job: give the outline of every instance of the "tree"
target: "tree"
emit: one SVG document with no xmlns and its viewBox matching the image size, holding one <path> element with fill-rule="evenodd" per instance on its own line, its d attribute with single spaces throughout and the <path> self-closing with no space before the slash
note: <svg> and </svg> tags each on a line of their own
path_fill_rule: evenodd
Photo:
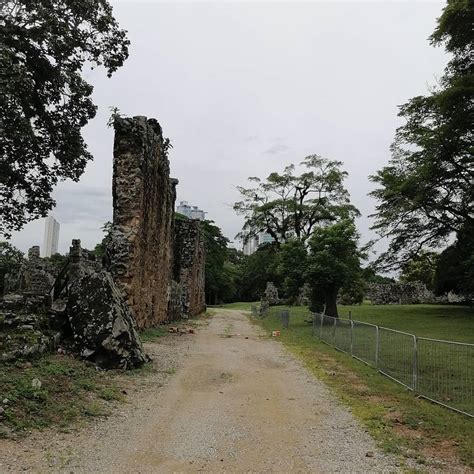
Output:
<svg viewBox="0 0 474 474">
<path fill-rule="evenodd" d="M 2 3 L 0 14 L 0 131 L 0 198 L 2 205 L 0 212 L 0 234 L 9 235 L 12 230 L 20 230 L 26 222 L 45 215 L 56 205 L 51 195 L 53 188 L 59 180 L 70 179 L 78 181 L 91 157 L 80 131 L 97 112 L 91 98 L 93 87 L 84 80 L 81 74 L 83 66 L 104 66 L 109 77 L 121 66 L 128 55 L 128 41 L 124 30 L 120 29 L 112 14 L 112 8 L 107 0 L 11 0 Z"/>
<path fill-rule="evenodd" d="M 4 289 L 5 276 L 7 273 L 16 272 L 19 270 L 21 265 L 24 261 L 24 254 L 20 250 L 13 246 L 8 242 L 4 241 L 0 241 L 0 295 L 3 295 Z"/>
<path fill-rule="evenodd" d="M 49 268 L 53 275 L 57 276 L 61 271 L 65 265 L 68 261 L 68 256 L 59 254 L 60 253 L 56 253 L 47 258 L 46 256 L 45 260 L 49 263 Z"/>
<path fill-rule="evenodd" d="M 300 163 L 306 170 L 300 174 L 295 174 L 295 165 L 290 165 L 285 168 L 282 174 L 275 172 L 271 173 L 265 181 L 255 177 L 248 178 L 250 182 L 255 184 L 252 188 L 236 187 L 244 200 L 234 203 L 234 210 L 245 218 L 243 238 L 247 239 L 261 232 L 269 233 L 277 246 L 291 238 L 305 241 L 310 237 L 316 226 L 329 223 L 337 219 L 358 215 L 358 211 L 350 204 L 349 194 L 342 184 L 348 173 L 341 170 L 342 162 L 328 160 L 317 155 L 309 155 Z"/>
<path fill-rule="evenodd" d="M 262 245 L 252 254 L 245 257 L 241 267 L 241 273 L 238 288 L 238 299 L 244 301 L 254 301 L 259 300 L 265 290 L 267 282 L 273 282 L 277 287 L 281 287 L 281 274 L 279 270 L 279 254 L 278 247 L 274 244 L 267 243 Z"/>
<path fill-rule="evenodd" d="M 439 254 L 435 252 L 421 251 L 418 255 L 414 256 L 411 260 L 404 264 L 400 276 L 400 281 L 405 282 L 422 281 L 428 289 L 433 289 L 433 285 L 434 277 L 438 261 Z"/>
<path fill-rule="evenodd" d="M 436 294 L 440 295 L 451 291 L 457 294 L 464 295 L 467 300 L 474 300 L 474 242 L 471 232 L 461 231 L 458 235 L 455 243 L 445 249 L 439 256 L 433 278 L 434 290 Z"/>
<path fill-rule="evenodd" d="M 472 130 L 474 79 L 474 63 L 471 57 L 474 46 L 474 36 L 472 30 L 474 11 L 468 0 L 449 0 L 430 39 L 433 45 L 444 44 L 446 51 L 452 55 L 438 86 L 430 95 L 415 97 L 400 107 L 399 115 L 407 122 L 397 129 L 390 164 L 370 178 L 380 187 L 371 193 L 379 202 L 374 227 L 380 235 L 391 239 L 388 251 L 381 256 L 379 263 L 386 269 L 400 267 L 423 249 L 434 249 L 446 243 L 448 238 L 464 229 L 474 229 L 474 170 Z"/>
<path fill-rule="evenodd" d="M 279 269 L 283 283 L 283 288 L 285 296 L 289 299 L 290 304 L 293 304 L 297 299 L 300 294 L 301 290 L 305 283 L 305 273 L 307 265 L 308 253 L 305 243 L 300 240 L 293 239 L 280 246 Z"/>
<path fill-rule="evenodd" d="M 377 274 L 375 269 L 373 265 L 370 265 L 362 269 L 362 273 L 361 276 L 364 283 L 367 284 L 373 283 L 378 284 L 386 284 L 395 283 L 395 279 L 393 278 Z"/>
<path fill-rule="evenodd" d="M 326 314 L 338 318 L 337 301 L 338 292 L 342 288 L 349 289 L 353 283 L 360 281 L 361 271 L 360 261 L 363 256 L 358 247 L 358 234 L 353 220 L 345 219 L 329 226 L 316 228 L 309 242 L 309 248 L 308 267 L 306 271 L 306 279 L 311 288 L 312 310 L 320 310 L 323 303 L 326 307 Z"/>
<path fill-rule="evenodd" d="M 96 257 L 101 259 L 105 257 L 108 238 L 110 233 L 111 232 L 113 227 L 113 223 L 109 221 L 106 221 L 101 228 L 101 229 L 104 234 L 104 236 L 100 243 L 96 244 L 93 251 Z"/>
<path fill-rule="evenodd" d="M 225 267 L 227 255 L 227 245 L 229 241 L 222 233 L 221 229 L 215 225 L 213 221 L 206 221 L 201 221 L 201 227 L 203 234 L 206 253 L 205 272 L 205 288 L 206 302 L 209 304 L 216 304 L 222 300 L 224 295 L 228 298 L 229 288 L 233 285 L 229 275 L 230 269 Z"/>
</svg>

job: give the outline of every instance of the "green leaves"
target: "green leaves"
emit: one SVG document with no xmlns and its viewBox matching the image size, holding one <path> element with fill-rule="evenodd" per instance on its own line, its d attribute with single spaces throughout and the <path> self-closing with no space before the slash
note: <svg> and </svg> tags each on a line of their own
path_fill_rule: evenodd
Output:
<svg viewBox="0 0 474 474">
<path fill-rule="evenodd" d="M 309 254 L 305 276 L 312 289 L 312 304 L 313 308 L 319 307 L 323 301 L 326 305 L 326 313 L 332 316 L 337 316 L 337 309 L 336 300 L 339 290 L 344 287 L 348 291 L 358 286 L 362 273 L 360 261 L 364 256 L 358 248 L 358 234 L 353 220 L 345 219 L 329 226 L 316 228 L 309 242 Z"/>
<path fill-rule="evenodd" d="M 272 172 L 264 182 L 256 177 L 248 180 L 256 186 L 251 188 L 237 187 L 243 199 L 234 204 L 234 210 L 245 218 L 244 230 L 249 232 L 248 237 L 263 232 L 271 234 L 277 246 L 293 237 L 304 241 L 308 239 L 317 225 L 323 225 L 341 218 L 346 218 L 358 215 L 357 209 L 350 204 L 349 194 L 344 186 L 344 180 L 347 176 L 346 172 L 341 170 L 342 163 L 338 161 L 332 161 L 317 155 L 309 155 L 300 164 L 304 170 L 300 174 L 296 174 L 296 167 L 292 165 L 287 166 L 282 173 Z"/>
<path fill-rule="evenodd" d="M 85 64 L 105 67 L 108 77 L 120 67 L 128 56 L 128 40 L 112 15 L 112 8 L 106 0 L 17 0 L 4 2 L 0 14 L 0 131 L 0 198 L 3 204 L 0 210 L 0 234 L 9 235 L 11 231 L 21 229 L 26 222 L 45 215 L 55 204 L 51 196 L 52 190 L 59 180 L 70 179 L 77 181 L 92 158 L 81 135 L 81 129 L 97 112 L 91 98 L 93 88 L 80 75 Z"/>
<path fill-rule="evenodd" d="M 371 178 L 379 187 L 370 194 L 380 202 L 376 208 L 374 229 L 383 237 L 390 237 L 389 249 L 378 261 L 380 267 L 385 269 L 398 268 L 423 249 L 434 249 L 446 244 L 451 236 L 466 227 L 472 228 L 474 224 L 474 168 L 472 130 L 474 83 L 473 64 L 468 56 L 473 48 L 472 24 L 474 19 L 474 11 L 466 0 L 450 0 L 438 22 L 438 26 L 431 38 L 434 44 L 444 43 L 447 50 L 454 55 L 448 65 L 437 89 L 428 96 L 416 96 L 400 107 L 399 116 L 405 119 L 406 123 L 397 129 L 389 165 L 380 170 Z"/>
</svg>

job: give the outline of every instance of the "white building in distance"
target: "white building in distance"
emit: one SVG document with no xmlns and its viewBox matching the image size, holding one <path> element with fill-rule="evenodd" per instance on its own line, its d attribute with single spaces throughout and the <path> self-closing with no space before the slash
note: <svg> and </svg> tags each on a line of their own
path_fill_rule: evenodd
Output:
<svg viewBox="0 0 474 474">
<path fill-rule="evenodd" d="M 274 241 L 273 237 L 269 234 L 264 232 L 259 232 L 256 236 L 250 237 L 247 241 L 243 246 L 243 251 L 244 255 L 251 255 L 257 250 L 259 246 L 265 243 L 270 243 Z"/>
<path fill-rule="evenodd" d="M 189 205 L 187 201 L 181 201 L 179 205 L 177 207 L 177 212 L 186 216 L 191 219 L 194 219 L 205 220 L 205 216 L 206 212 L 200 209 L 196 206 L 193 206 Z"/>
<path fill-rule="evenodd" d="M 48 216 L 45 221 L 45 227 L 43 247 L 43 257 L 50 257 L 58 252 L 59 233 L 60 225 L 53 216 Z"/>
</svg>

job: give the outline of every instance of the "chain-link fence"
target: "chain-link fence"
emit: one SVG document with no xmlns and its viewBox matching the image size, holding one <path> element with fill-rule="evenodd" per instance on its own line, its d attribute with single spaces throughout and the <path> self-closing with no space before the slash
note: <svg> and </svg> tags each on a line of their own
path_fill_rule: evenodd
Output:
<svg viewBox="0 0 474 474">
<path fill-rule="evenodd" d="M 474 344 L 453 342 L 419 337 L 411 334 L 350 319 L 335 318 L 317 313 L 313 313 L 313 335 L 328 344 L 375 368 L 381 373 L 387 376 L 423 397 L 474 418 Z"/>
</svg>

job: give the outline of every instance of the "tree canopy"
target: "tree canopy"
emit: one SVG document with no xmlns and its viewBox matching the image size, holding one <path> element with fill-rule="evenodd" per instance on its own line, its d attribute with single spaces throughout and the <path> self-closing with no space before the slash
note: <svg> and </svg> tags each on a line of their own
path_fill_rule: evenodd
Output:
<svg viewBox="0 0 474 474">
<path fill-rule="evenodd" d="M 474 170 L 472 131 L 474 80 L 472 55 L 474 38 L 472 31 L 474 11 L 468 0 L 449 0 L 430 39 L 433 45 L 443 45 L 452 56 L 438 85 L 429 95 L 415 97 L 400 107 L 399 116 L 405 119 L 406 123 L 397 129 L 389 165 L 380 170 L 371 178 L 379 187 L 371 193 L 379 202 L 376 209 L 374 229 L 382 236 L 390 238 L 389 250 L 378 260 L 386 269 L 400 267 L 423 249 L 436 248 L 445 244 L 452 235 L 474 228 Z"/>
<path fill-rule="evenodd" d="M 421 251 L 421 252 L 403 265 L 400 275 L 400 281 L 405 282 L 410 282 L 419 281 L 425 284 L 428 289 L 433 289 L 435 272 L 438 264 L 439 254 L 435 252 Z"/>
<path fill-rule="evenodd" d="M 343 184 L 348 172 L 341 170 L 342 162 L 329 160 L 317 155 L 309 155 L 300 163 L 305 170 L 300 174 L 296 174 L 296 167 L 292 165 L 287 166 L 282 173 L 273 172 L 264 181 L 257 177 L 250 177 L 249 181 L 255 185 L 249 188 L 237 187 L 243 199 L 234 204 L 234 210 L 245 218 L 243 238 L 254 236 L 260 232 L 266 232 L 272 236 L 277 246 L 291 238 L 305 241 L 310 237 L 316 226 L 329 223 L 337 219 L 358 215 L 356 208 L 350 204 L 349 195 Z"/>
<path fill-rule="evenodd" d="M 363 256 L 358 247 L 358 240 L 359 236 L 353 221 L 349 219 L 344 219 L 334 224 L 326 227 L 318 227 L 314 232 L 309 242 L 308 266 L 306 272 L 306 280 L 310 285 L 312 293 L 311 297 L 313 310 L 321 309 L 322 304 L 326 305 L 326 314 L 338 318 L 337 303 L 337 297 L 340 289 L 345 287 L 349 289 L 359 281 L 361 276 L 361 268 L 360 261 Z"/>
<path fill-rule="evenodd" d="M 18 249 L 12 245 L 8 242 L 4 241 L 0 241 L 0 295 L 3 295 L 4 291 L 5 275 L 8 273 L 17 272 L 24 261 L 24 254 Z"/>
<path fill-rule="evenodd" d="M 25 223 L 38 217 L 45 216 L 55 203 L 51 195 L 53 188 L 59 180 L 68 179 L 78 181 L 91 157 L 80 131 L 97 112 L 91 98 L 93 87 L 82 78 L 83 66 L 103 66 L 109 77 L 121 66 L 128 55 L 128 41 L 124 30 L 120 29 L 112 14 L 112 8 L 107 0 L 9 0 L 1 3 L 0 18 L 0 196 L 2 203 L 0 211 L 0 233 L 8 236 L 11 231 L 21 229 Z"/>
<path fill-rule="evenodd" d="M 206 253 L 205 272 L 205 292 L 207 304 L 215 304 L 231 300 L 236 291 L 235 284 L 235 280 L 237 277 L 236 261 L 238 257 L 233 249 L 228 248 L 229 241 L 222 233 L 221 229 L 212 221 L 205 220 L 201 222 L 201 227 L 203 234 Z"/>
<path fill-rule="evenodd" d="M 293 239 L 284 244 L 280 247 L 279 266 L 279 270 L 282 280 L 284 293 L 287 297 L 290 303 L 294 303 L 297 299 L 305 283 L 305 273 L 307 269 L 308 251 L 304 241 Z"/>
</svg>

